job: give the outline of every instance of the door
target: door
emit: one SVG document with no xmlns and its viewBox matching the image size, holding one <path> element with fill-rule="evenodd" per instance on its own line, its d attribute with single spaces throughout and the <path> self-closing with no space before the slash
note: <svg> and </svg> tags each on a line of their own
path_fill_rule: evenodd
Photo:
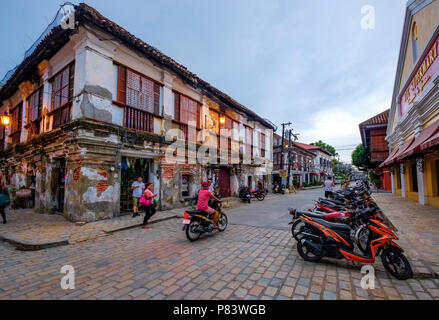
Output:
<svg viewBox="0 0 439 320">
<path fill-rule="evenodd" d="M 226 197 L 230 197 L 230 169 L 225 167 L 224 167 L 220 169 L 219 173 L 218 186 L 219 184 L 220 193 L 223 198 Z"/>
<path fill-rule="evenodd" d="M 64 158 L 60 158 L 59 161 L 58 183 L 57 198 L 57 211 L 59 212 L 63 212 L 64 207 L 65 191 L 65 186 L 66 162 Z"/>
</svg>

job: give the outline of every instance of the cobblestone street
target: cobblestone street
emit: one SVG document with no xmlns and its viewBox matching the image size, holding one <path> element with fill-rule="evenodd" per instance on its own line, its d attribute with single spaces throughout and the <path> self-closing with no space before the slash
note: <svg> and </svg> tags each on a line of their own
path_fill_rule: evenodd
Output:
<svg viewBox="0 0 439 320">
<path fill-rule="evenodd" d="M 7 243 L 0 243 L 0 299 L 356 299 L 439 299 L 439 279 L 411 279 L 407 281 L 396 280 L 386 273 L 379 259 L 375 264 L 376 281 L 374 290 L 363 290 L 360 284 L 361 276 L 360 267 L 343 261 L 325 260 L 317 264 L 306 262 L 298 256 L 295 243 L 289 231 L 276 228 L 233 224 L 237 215 L 247 208 L 243 205 L 231 210 L 229 215 L 231 223 L 225 232 L 206 235 L 196 242 L 190 244 L 181 228 L 181 219 L 172 219 L 154 224 L 147 230 L 137 228 L 118 232 L 111 235 L 69 245 L 36 251 L 19 251 Z M 63 265 L 72 265 L 75 270 L 75 290 L 63 290 L 59 284 L 63 275 L 60 271 Z M 274 199 L 250 204 L 259 208 L 279 205 L 279 200 Z M 294 197 L 301 198 L 297 195 L 286 195 L 282 201 L 291 202 Z M 307 192 L 313 196 L 316 191 L 303 191 L 301 196 Z"/>
</svg>

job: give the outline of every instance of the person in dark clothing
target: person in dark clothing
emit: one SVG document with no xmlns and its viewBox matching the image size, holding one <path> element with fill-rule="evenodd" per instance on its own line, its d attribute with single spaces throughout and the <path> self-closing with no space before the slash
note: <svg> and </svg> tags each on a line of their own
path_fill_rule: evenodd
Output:
<svg viewBox="0 0 439 320">
<path fill-rule="evenodd" d="M 7 223 L 5 211 L 6 206 L 9 204 L 9 195 L 7 190 L 3 182 L 2 181 L 0 188 L 0 213 L 2 217 L 3 221 L 3 225 Z"/>
<path fill-rule="evenodd" d="M 145 209 L 145 215 L 144 220 L 142 226 L 143 229 L 148 229 L 147 223 L 148 225 L 149 223 L 148 221 L 156 212 L 155 206 L 153 202 L 154 198 L 158 195 L 153 193 L 153 184 L 151 183 L 146 183 L 146 188 L 143 194 L 146 199 L 148 203 L 148 204 L 144 205 Z"/>
</svg>

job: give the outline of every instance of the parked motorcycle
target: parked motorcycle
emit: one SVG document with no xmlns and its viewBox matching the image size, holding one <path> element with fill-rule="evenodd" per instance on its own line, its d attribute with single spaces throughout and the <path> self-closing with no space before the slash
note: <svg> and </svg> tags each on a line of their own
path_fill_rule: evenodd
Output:
<svg viewBox="0 0 439 320">
<path fill-rule="evenodd" d="M 187 238 L 192 242 L 198 240 L 203 233 L 210 233 L 215 230 L 213 223 L 213 215 L 210 215 L 203 211 L 197 210 L 189 210 L 184 213 L 185 218 L 182 222 L 183 224 L 183 229 L 186 233 Z M 226 215 L 222 212 L 221 207 L 221 202 L 214 200 L 209 200 L 209 206 L 216 210 L 219 214 L 218 221 L 218 231 L 222 232 L 225 231 L 228 225 L 228 219 Z"/>
<path fill-rule="evenodd" d="M 275 193 L 285 194 L 285 189 L 283 184 L 280 184 L 276 183 L 273 185 L 272 192 Z"/>
<path fill-rule="evenodd" d="M 255 189 L 257 190 L 252 189 L 249 189 L 249 190 L 251 197 L 251 198 L 255 198 L 259 201 L 263 201 L 265 198 L 265 194 L 264 190 L 260 189 Z"/>
<path fill-rule="evenodd" d="M 250 203 L 251 201 L 252 196 L 248 187 L 241 187 L 239 191 L 239 197 L 241 200 L 241 201 Z"/>
<path fill-rule="evenodd" d="M 399 238 L 390 228 L 381 221 L 373 218 L 376 214 L 376 208 L 368 208 L 360 211 L 359 214 L 364 223 L 363 226 L 369 230 L 365 253 L 362 255 L 355 252 L 355 247 L 351 237 L 353 230 L 349 225 L 345 224 L 329 222 L 325 220 L 304 215 L 300 215 L 300 219 L 304 221 L 306 229 L 302 232 L 302 236 L 297 243 L 297 249 L 299 254 L 305 261 L 316 262 L 320 261 L 322 257 L 328 257 L 366 263 L 374 263 L 377 256 L 381 255 L 382 262 L 386 270 L 391 274 L 398 279 L 403 280 L 411 278 L 413 274 L 410 264 L 407 259 L 403 254 L 404 250 L 393 241 Z"/>
</svg>

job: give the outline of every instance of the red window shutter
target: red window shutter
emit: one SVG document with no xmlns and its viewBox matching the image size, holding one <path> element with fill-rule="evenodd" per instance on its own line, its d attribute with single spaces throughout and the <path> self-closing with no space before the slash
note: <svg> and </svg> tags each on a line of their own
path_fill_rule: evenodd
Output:
<svg viewBox="0 0 439 320">
<path fill-rule="evenodd" d="M 118 102 L 125 104 L 126 102 L 126 68 L 121 66 L 119 66 L 118 69 L 118 94 L 117 98 Z"/>
<path fill-rule="evenodd" d="M 156 83 L 154 83 L 154 114 L 159 115 L 160 115 L 160 85 Z"/>
<path fill-rule="evenodd" d="M 174 120 L 179 121 L 180 121 L 180 94 L 176 93 L 174 93 Z"/>
<path fill-rule="evenodd" d="M 197 128 L 200 129 L 201 129 L 201 105 L 197 103 Z"/>
</svg>

